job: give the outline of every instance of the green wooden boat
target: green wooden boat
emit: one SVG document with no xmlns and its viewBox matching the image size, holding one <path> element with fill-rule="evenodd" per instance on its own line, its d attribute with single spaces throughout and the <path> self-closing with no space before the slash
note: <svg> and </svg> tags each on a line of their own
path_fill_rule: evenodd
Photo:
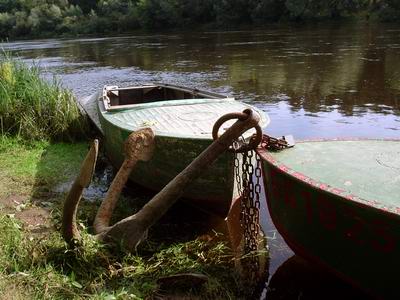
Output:
<svg viewBox="0 0 400 300">
<path fill-rule="evenodd" d="M 334 141 L 318 141 L 297 143 L 294 148 L 272 153 L 264 149 L 257 149 L 263 161 L 265 184 L 268 205 L 271 217 L 276 227 L 290 247 L 298 254 L 331 270 L 361 288 L 376 296 L 393 299 L 400 297 L 399 283 L 400 271 L 400 140 L 338 140 Z"/>
<path fill-rule="evenodd" d="M 269 122 L 268 116 L 263 112 L 252 106 L 218 94 L 166 84 L 151 84 L 124 88 L 116 86 L 105 86 L 103 90 L 82 101 L 83 106 L 93 120 L 104 134 L 106 153 L 114 166 L 119 167 L 123 160 L 123 143 L 131 132 L 144 127 L 151 127 L 155 133 L 156 148 L 152 159 L 148 162 L 139 162 L 131 176 L 131 180 L 145 187 L 156 191 L 160 190 L 201 153 L 212 141 L 212 128 L 216 120 L 226 113 L 242 111 L 249 107 L 260 116 L 260 127 L 266 127 Z M 225 153 L 203 175 L 186 189 L 184 197 L 191 199 L 191 203 L 196 205 L 210 212 L 223 216 L 227 214 L 232 200 L 233 180 L 233 153 Z M 254 133 L 249 131 L 246 137 L 248 138 Z M 225 128 L 229 128 L 231 122 L 227 122 Z"/>
</svg>

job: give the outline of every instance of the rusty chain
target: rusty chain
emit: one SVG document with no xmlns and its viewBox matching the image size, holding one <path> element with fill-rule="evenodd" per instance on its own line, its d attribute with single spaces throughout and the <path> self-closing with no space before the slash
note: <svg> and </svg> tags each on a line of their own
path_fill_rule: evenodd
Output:
<svg viewBox="0 0 400 300">
<path fill-rule="evenodd" d="M 293 146 L 292 144 L 288 143 L 285 136 L 280 137 L 282 138 L 277 138 L 269 136 L 270 135 L 263 134 L 263 136 L 260 144 L 262 148 L 272 151 L 279 151 Z"/>
<path fill-rule="evenodd" d="M 260 200 L 261 188 L 262 162 L 260 157 L 254 149 L 249 150 L 242 146 L 246 143 L 243 135 L 237 140 L 235 141 L 232 147 L 235 155 L 234 158 L 234 172 L 238 195 L 242 197 L 242 208 L 241 219 L 243 228 L 245 231 L 245 239 L 248 243 L 245 245 L 246 251 L 253 251 L 257 249 L 256 247 L 257 237 L 259 233 L 259 218 Z M 285 140 L 285 136 L 279 139 L 263 134 L 260 145 L 264 148 L 275 152 L 292 146 Z M 240 166 L 240 154 L 242 157 L 242 163 Z M 256 180 L 254 184 L 254 179 Z"/>
<path fill-rule="evenodd" d="M 246 275 L 252 280 L 257 279 L 260 274 L 260 263 L 259 258 L 255 255 L 259 247 L 260 235 L 260 218 L 259 214 L 260 208 L 261 181 L 262 171 L 261 172 L 262 162 L 255 149 L 260 146 L 266 149 L 276 151 L 291 146 L 284 138 L 278 139 L 262 134 L 261 126 L 255 124 L 254 128 L 256 133 L 247 140 L 241 135 L 228 149 L 234 153 L 234 175 L 237 192 L 241 200 L 240 205 L 241 209 L 240 216 L 240 221 L 243 232 L 243 248 L 244 260 L 242 260 L 242 265 L 246 271 Z M 218 132 L 223 123 L 229 120 L 237 118 L 244 119 L 251 115 L 252 111 L 245 111 L 240 114 L 228 114 L 218 120 L 213 127 L 212 135 L 215 141 L 218 137 Z"/>
<path fill-rule="evenodd" d="M 247 143 L 242 135 L 238 140 L 235 141 L 231 147 L 234 153 L 234 173 L 237 192 L 241 199 L 241 207 L 240 220 L 243 232 L 244 238 L 243 248 L 246 259 L 242 262 L 247 271 L 246 273 L 252 281 L 258 277 L 260 269 L 260 262 L 255 253 L 258 249 L 260 236 L 260 204 L 262 168 L 262 160 L 255 150 L 255 147 L 251 148 L 243 146 Z M 284 138 L 276 138 L 263 134 L 260 144 L 261 147 L 271 151 L 278 151 L 294 146 Z M 255 140 L 254 136 L 249 140 Z"/>
<path fill-rule="evenodd" d="M 243 248 L 245 257 L 247 257 L 243 261 L 243 265 L 246 269 L 246 273 L 251 279 L 255 279 L 258 275 L 260 266 L 258 258 L 254 254 L 258 249 L 258 244 L 260 231 L 259 218 L 261 183 L 261 160 L 254 150 L 240 151 L 236 151 L 243 148 L 241 145 L 245 143 L 245 139 L 241 136 L 240 139 L 234 143 L 233 147 L 235 156 L 234 159 L 234 170 L 237 190 L 238 194 L 241 198 L 241 207 L 240 220 L 243 232 L 244 238 Z"/>
</svg>

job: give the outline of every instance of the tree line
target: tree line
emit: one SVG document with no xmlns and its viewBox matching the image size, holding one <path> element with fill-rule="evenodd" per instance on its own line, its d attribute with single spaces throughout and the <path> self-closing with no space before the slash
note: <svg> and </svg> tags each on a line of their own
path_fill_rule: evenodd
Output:
<svg viewBox="0 0 400 300">
<path fill-rule="evenodd" d="M 153 29 L 186 28 L 201 26 L 207 26 L 211 28 L 224 27 L 235 27 L 243 25 L 260 25 L 282 21 L 293 21 L 297 22 L 358 17 L 367 19 L 372 18 L 383 21 L 400 21 L 400 1 L 396 0 L 243 0 L 0 0 L 0 38 L 8 38 L 30 36 L 52 36 L 66 34 L 82 34 L 116 32 L 127 32 L 138 29 Z"/>
</svg>

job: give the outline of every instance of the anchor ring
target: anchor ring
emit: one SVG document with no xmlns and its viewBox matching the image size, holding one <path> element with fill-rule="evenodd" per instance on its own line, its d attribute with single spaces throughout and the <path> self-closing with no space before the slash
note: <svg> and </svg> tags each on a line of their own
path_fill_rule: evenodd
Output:
<svg viewBox="0 0 400 300">
<path fill-rule="evenodd" d="M 254 119 L 254 112 L 250 109 L 246 109 L 242 112 L 229 113 L 219 118 L 216 122 L 213 127 L 212 134 L 213 140 L 219 139 L 218 132 L 221 126 L 226 122 L 233 119 L 237 119 L 240 121 L 245 121 L 249 119 Z M 256 130 L 256 134 L 250 137 L 248 144 L 241 145 L 240 147 L 236 149 L 232 146 L 229 147 L 229 151 L 236 152 L 244 152 L 256 149 L 259 144 L 261 143 L 263 134 L 262 133 L 262 129 L 258 123 L 252 127 Z"/>
</svg>

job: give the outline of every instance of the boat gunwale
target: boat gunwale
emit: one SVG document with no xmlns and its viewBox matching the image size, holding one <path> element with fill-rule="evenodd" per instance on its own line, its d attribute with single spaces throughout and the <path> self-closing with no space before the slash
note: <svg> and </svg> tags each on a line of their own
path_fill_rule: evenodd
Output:
<svg viewBox="0 0 400 300">
<path fill-rule="evenodd" d="M 119 113 L 125 111 L 125 109 L 112 111 L 107 110 L 104 104 L 102 93 L 103 92 L 99 91 L 94 94 L 97 99 L 97 107 L 99 111 L 99 118 L 103 118 L 107 123 L 119 128 L 119 129 L 131 132 L 137 130 L 152 126 L 143 126 L 132 128 L 124 127 L 111 121 L 107 116 L 109 114 Z M 198 104 L 201 104 L 202 100 L 203 102 L 216 100 L 220 102 L 228 102 L 235 101 L 256 112 L 260 117 L 259 124 L 261 128 L 265 128 L 270 124 L 270 119 L 267 113 L 256 107 L 246 103 L 242 102 L 230 97 L 224 97 L 226 98 L 204 99 L 187 99 L 190 100 L 195 100 L 200 101 Z M 157 136 L 168 138 L 175 138 L 191 140 L 213 140 L 211 133 L 202 135 L 173 134 L 162 132 L 155 130 L 156 137 Z M 183 99 L 176 100 L 171 100 L 156 102 L 152 102 L 137 104 L 135 104 L 135 107 L 127 107 L 126 111 L 136 108 L 140 108 L 145 109 L 154 106 L 156 107 L 155 103 L 159 103 L 159 105 L 168 106 L 168 102 L 174 102 L 171 104 L 179 105 L 178 102 L 181 101 L 186 101 Z M 252 135 L 244 133 L 245 138 L 248 138 Z"/>
<path fill-rule="evenodd" d="M 257 152 L 260 156 L 262 160 L 268 163 L 274 167 L 279 171 L 289 176 L 293 179 L 311 187 L 314 189 L 322 191 L 347 200 L 352 202 L 355 204 L 376 209 L 385 214 L 390 215 L 393 217 L 400 217 L 400 207 L 391 205 L 386 205 L 374 199 L 365 199 L 347 191 L 333 186 L 312 178 L 287 166 L 286 164 L 273 157 L 268 150 L 258 147 Z M 330 142 L 346 142 L 369 141 L 379 141 L 383 142 L 387 141 L 398 142 L 400 143 L 400 139 L 394 138 L 342 138 L 328 139 L 322 138 L 324 139 L 311 139 L 296 141 L 296 143 Z"/>
<path fill-rule="evenodd" d="M 154 107 L 169 106 L 191 105 L 194 104 L 206 104 L 212 101 L 215 103 L 222 103 L 224 102 L 237 101 L 233 98 L 195 98 L 193 99 L 177 99 L 161 101 L 157 101 L 144 103 L 140 103 L 128 105 L 121 105 L 115 106 L 111 109 L 104 109 L 103 114 L 108 113 L 116 113 L 125 111 L 145 109 Z M 184 101 L 186 102 L 183 104 L 178 102 Z M 104 107 L 104 102 L 103 105 Z"/>
<path fill-rule="evenodd" d="M 226 96 L 224 95 L 192 88 L 188 88 L 186 87 L 169 84 L 155 82 L 135 86 L 121 87 L 114 85 L 104 85 L 101 95 L 101 101 L 103 101 L 103 104 L 106 111 L 110 111 L 128 109 L 136 107 L 141 104 L 147 104 L 145 103 L 139 103 L 123 105 L 117 105 L 111 106 L 109 102 L 109 98 L 107 94 L 108 91 L 115 91 L 126 90 L 141 89 L 162 87 L 190 93 L 194 96 L 195 95 L 203 96 L 205 97 L 200 99 L 234 99 L 233 97 Z M 158 100 L 146 102 L 149 103 L 165 102 L 169 100 L 163 101 Z M 189 99 L 173 99 L 176 100 L 190 100 L 195 98 Z"/>
</svg>

